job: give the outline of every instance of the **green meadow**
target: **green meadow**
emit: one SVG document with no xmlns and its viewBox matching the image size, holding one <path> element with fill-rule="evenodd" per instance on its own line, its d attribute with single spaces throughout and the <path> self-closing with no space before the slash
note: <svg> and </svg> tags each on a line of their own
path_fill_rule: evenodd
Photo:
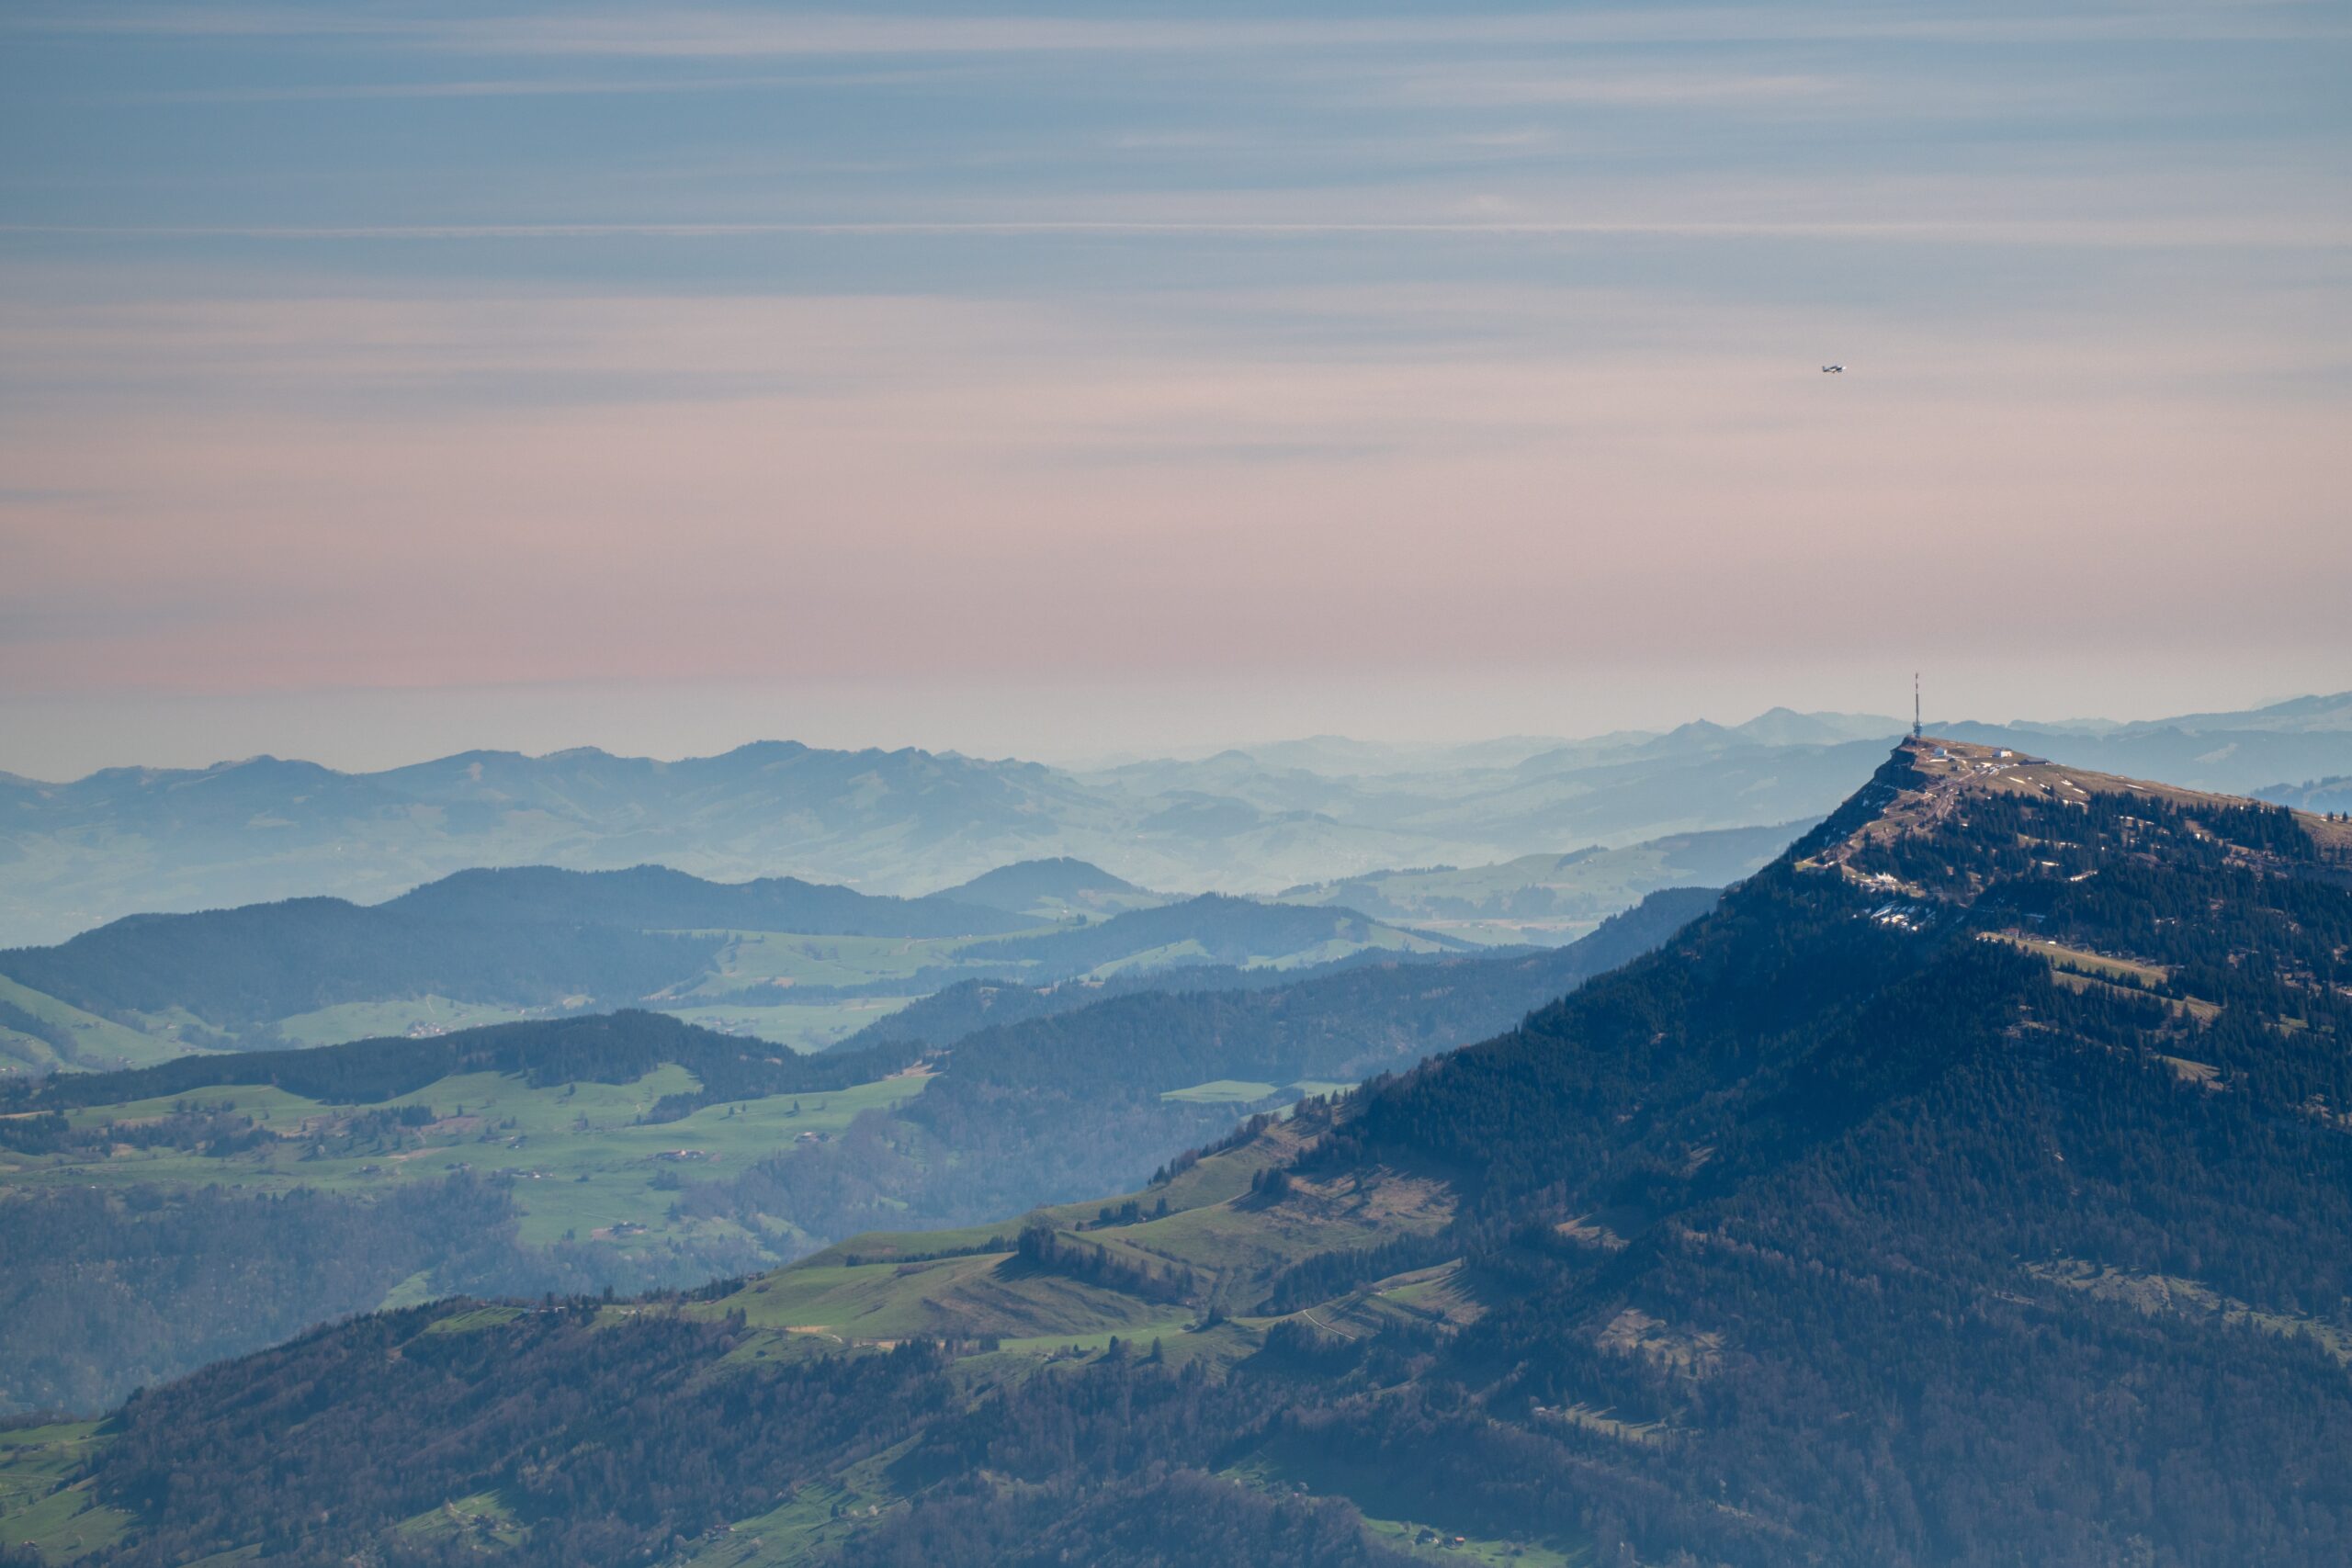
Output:
<svg viewBox="0 0 2352 1568">
<path fill-rule="evenodd" d="M 1254 1080 L 1216 1079 L 1178 1089 L 1163 1091 L 1159 1097 L 1163 1100 L 1200 1104 L 1250 1104 L 1279 1093 L 1281 1086 Z M 1288 1087 L 1297 1095 L 1309 1098 L 1323 1097 L 1351 1090 L 1353 1084 L 1321 1080 L 1300 1080 Z"/>
<path fill-rule="evenodd" d="M 821 1051 L 876 1021 L 909 1005 L 916 997 L 863 997 L 834 1002 L 788 1002 L 782 1005 L 752 1007 L 737 1004 L 710 1006 L 668 1006 L 660 1010 L 686 1022 L 723 1033 L 761 1039 L 807 1055 Z"/>
<path fill-rule="evenodd" d="M 714 968 L 678 999 L 718 995 L 766 985 L 781 991 L 800 985 L 851 987 L 907 979 L 926 969 L 953 966 L 965 963 L 964 951 L 980 942 L 1003 939 L 980 937 L 909 938 L 735 931 L 717 933 L 729 938 Z M 986 966 L 994 971 L 1015 971 L 1024 965 L 998 959 Z"/>
<path fill-rule="evenodd" d="M 130 1515 L 101 1504 L 90 1494 L 88 1482 L 74 1483 L 70 1479 L 95 1446 L 103 1441 L 96 1421 L 0 1428 L 0 1526 L 9 1545 L 30 1543 L 51 1562 L 68 1561 L 117 1540 L 133 1522 Z"/>
<path fill-rule="evenodd" d="M 454 1001 L 447 998 L 428 995 L 421 998 L 343 1004 L 278 1020 L 276 1029 L 289 1045 L 316 1046 L 420 1032 L 438 1032 L 554 1015 L 559 1010 L 548 1008 L 518 1008 Z"/>
<path fill-rule="evenodd" d="M 60 1069 L 110 1070 L 148 1066 L 187 1054 L 187 1048 L 169 1038 L 131 1029 L 78 1009 L 0 975 L 0 1001 L 35 1019 L 65 1042 L 62 1047 L 54 1040 L 0 1026 L 0 1075 L 28 1070 L 43 1072 Z"/>
<path fill-rule="evenodd" d="M 226 1086 L 196 1095 L 78 1109 L 67 1118 L 77 1128 L 150 1122 L 186 1105 L 233 1111 L 277 1135 L 259 1148 L 224 1156 L 118 1143 L 103 1159 L 0 1153 L 0 1184 L 221 1185 L 268 1194 L 303 1188 L 358 1195 L 465 1171 L 511 1179 L 526 1244 L 598 1240 L 630 1247 L 654 1245 L 678 1229 L 667 1217 L 674 1191 L 684 1184 L 727 1179 L 801 1140 L 832 1137 L 865 1110 L 892 1105 L 920 1092 L 928 1079 L 912 1072 L 836 1091 L 715 1104 L 670 1122 L 643 1122 L 662 1096 L 692 1092 L 699 1086 L 687 1069 L 671 1064 L 627 1085 L 586 1082 L 537 1089 L 516 1077 L 485 1073 L 456 1076 L 377 1106 L 336 1106 L 264 1086 Z M 425 1106 L 435 1120 L 420 1128 L 355 1142 L 347 1131 L 355 1114 Z"/>
</svg>

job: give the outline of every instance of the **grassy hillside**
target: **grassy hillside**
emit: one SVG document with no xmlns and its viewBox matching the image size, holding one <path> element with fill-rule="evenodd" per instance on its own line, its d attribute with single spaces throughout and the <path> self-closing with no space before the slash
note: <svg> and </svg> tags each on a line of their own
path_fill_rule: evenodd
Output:
<svg viewBox="0 0 2352 1568">
<path fill-rule="evenodd" d="M 1484 1043 L 1246 1134 L 1131 1192 L 945 1233 L 868 1235 L 702 1299 L 485 1309 L 459 1303 L 360 1320 L 141 1396 L 96 1433 L 62 1428 L 0 1461 L 19 1503 L 0 1529 L 94 1510 L 92 1563 L 447 1559 L 478 1540 L 518 1565 L 648 1557 L 679 1562 L 1396 1562 L 1414 1552 L 1550 1562 L 2334 1564 L 2352 1521 L 2352 1153 L 2336 1110 L 2352 1091 L 2352 827 L 1934 742 L 1905 749 L 1823 827 L 1670 942 Z"/>
<path fill-rule="evenodd" d="M 0 1081 L 13 1076 L 65 1070 L 105 1071 L 141 1066 L 182 1054 L 187 1047 L 169 1038 L 125 1027 L 0 975 Z"/>
<path fill-rule="evenodd" d="M 691 1231 L 666 1218 L 679 1186 L 740 1171 L 802 1137 L 837 1136 L 861 1111 L 891 1106 L 922 1090 L 926 1077 L 917 1070 L 802 1094 L 764 1094 L 707 1105 L 674 1118 L 653 1119 L 665 1100 L 700 1098 L 705 1087 L 690 1069 L 669 1063 L 628 1082 L 536 1086 L 520 1076 L 493 1072 L 451 1073 L 413 1090 L 365 1104 L 318 1100 L 260 1084 L 226 1083 L 197 1091 L 77 1108 L 63 1118 L 73 1133 L 169 1131 L 174 1116 L 199 1104 L 206 1118 L 231 1117 L 266 1135 L 234 1152 L 216 1152 L 217 1137 L 193 1145 L 164 1142 L 98 1148 L 77 1141 L 45 1155 L 0 1149 L 0 1186 L 21 1192 L 58 1184 L 112 1190 L 231 1182 L 259 1196 L 305 1190 L 367 1196 L 467 1171 L 509 1182 L 525 1244 L 592 1239 L 642 1252 Z M 786 1223 L 769 1240 L 788 1248 L 796 1234 Z"/>
</svg>

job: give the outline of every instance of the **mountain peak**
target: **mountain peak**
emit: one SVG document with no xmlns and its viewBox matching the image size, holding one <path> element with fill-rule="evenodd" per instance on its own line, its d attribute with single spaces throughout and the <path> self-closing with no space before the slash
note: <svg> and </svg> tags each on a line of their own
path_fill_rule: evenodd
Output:
<svg viewBox="0 0 2352 1568">
<path fill-rule="evenodd" d="M 2352 826 L 2267 803 L 2084 770 L 2009 748 L 1932 737 L 1904 737 L 1868 784 L 1790 852 L 1799 872 L 1833 872 L 1877 889 L 1965 904 L 1993 882 L 2056 874 L 2077 883 L 2124 859 L 2195 861 L 2274 871 L 2316 853 L 2324 859 L 2352 852 Z"/>
</svg>

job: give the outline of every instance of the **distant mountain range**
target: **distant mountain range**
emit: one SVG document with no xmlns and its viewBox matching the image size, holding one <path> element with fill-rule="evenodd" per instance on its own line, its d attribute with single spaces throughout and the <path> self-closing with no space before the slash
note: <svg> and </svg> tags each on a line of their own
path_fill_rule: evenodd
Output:
<svg viewBox="0 0 2352 1568">
<path fill-rule="evenodd" d="M 723 885 L 660 866 L 641 865 L 619 871 L 584 873 L 545 866 L 462 871 L 375 907 L 393 917 L 476 924 L 548 923 L 619 926 L 640 930 L 730 930 L 887 937 L 928 938 L 998 934 L 1030 929 L 1039 923 L 1002 908 L 944 894 L 915 898 L 869 895 L 846 887 L 781 877 Z"/>
<path fill-rule="evenodd" d="M 2308 781 L 2300 784 L 2272 786 L 2258 792 L 2261 798 L 2306 811 L 2341 815 L 2352 812 L 2352 775 Z"/>
<path fill-rule="evenodd" d="M 0 776 L 0 942 L 51 942 L 130 912 L 179 911 L 320 894 L 374 903 L 467 867 L 542 864 L 588 871 L 655 864 L 725 881 L 787 874 L 887 893 L 917 893 L 1018 862 L 1076 856 L 1139 888 L 1264 893 L 1399 866 L 1479 864 L 1713 829 L 1801 821 L 1826 813 L 1904 727 L 1889 717 L 1774 710 L 1736 727 L 1695 722 L 1664 733 L 1623 732 L 1578 741 L 1522 738 L 1456 747 L 1410 747 L 1326 738 L 1083 772 L 912 750 L 834 751 L 775 740 L 672 763 L 579 750 L 536 758 L 483 750 L 364 775 L 267 757 L 192 770 L 113 769 L 65 784 Z M 2352 694 L 2150 723 L 2014 726 L 1941 722 L 1938 732 L 2194 787 L 2243 791 L 2352 773 Z M 1020 912 L 1054 906 L 1046 889 Z M 1072 913 L 1110 910 L 1077 898 Z"/>
<path fill-rule="evenodd" d="M 941 889 L 935 897 L 1011 912 L 1046 922 L 1101 917 L 1169 902 L 1169 897 L 1137 886 L 1082 860 L 1066 856 L 1020 862 L 993 870 L 957 886 Z"/>
</svg>

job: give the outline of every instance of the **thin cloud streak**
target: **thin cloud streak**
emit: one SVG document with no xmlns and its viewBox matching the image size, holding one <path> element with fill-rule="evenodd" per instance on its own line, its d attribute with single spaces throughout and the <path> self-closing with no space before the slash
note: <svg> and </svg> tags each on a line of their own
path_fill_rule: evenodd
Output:
<svg viewBox="0 0 2352 1568">
<path fill-rule="evenodd" d="M 1550 238 L 1648 236 L 1701 240 L 1768 238 L 1923 243 L 1968 246 L 2035 246 L 2220 249 L 2335 249 L 2352 246 L 2352 220 L 2278 220 L 2224 226 L 2181 220 L 1314 220 L 1070 219 L 1067 220 L 887 220 L 764 221 L 292 225 L 137 225 L 0 224 L 0 234 L 104 240 L 202 239 L 297 243 L 376 241 L 572 240 L 609 238 L 715 239 L 956 235 L 1035 236 L 1217 236 L 1268 238 L 1338 236 Z"/>
<path fill-rule="evenodd" d="M 647 13 L 539 12 L 482 17 L 356 15 L 263 7 L 175 11 L 91 8 L 26 15 L 0 26 L 28 32 L 239 38 L 271 37 L 376 38 L 452 51 L 514 54 L 718 58 L 798 54 L 1152 52 L 1494 45 L 1872 41 L 2011 43 L 2343 39 L 2352 36 L 2352 22 L 2312 16 L 2313 6 L 2247 5 L 2222 6 L 2145 6 L 1986 17 L 1978 9 L 1896 17 L 1853 8 L 1658 7 L 1536 16 L 1473 14 L 1442 18 L 1108 19 L 1080 17 L 861 16 L 716 9 Z"/>
<path fill-rule="evenodd" d="M 382 100 L 620 96 L 671 96 L 821 85 L 831 87 L 906 85 L 938 78 L 937 71 L 907 71 L 739 74 L 623 80 L 589 78 L 514 78 L 448 81 L 371 82 L 198 89 L 164 89 L 99 95 L 100 101 L 151 104 L 254 104 Z"/>
</svg>

